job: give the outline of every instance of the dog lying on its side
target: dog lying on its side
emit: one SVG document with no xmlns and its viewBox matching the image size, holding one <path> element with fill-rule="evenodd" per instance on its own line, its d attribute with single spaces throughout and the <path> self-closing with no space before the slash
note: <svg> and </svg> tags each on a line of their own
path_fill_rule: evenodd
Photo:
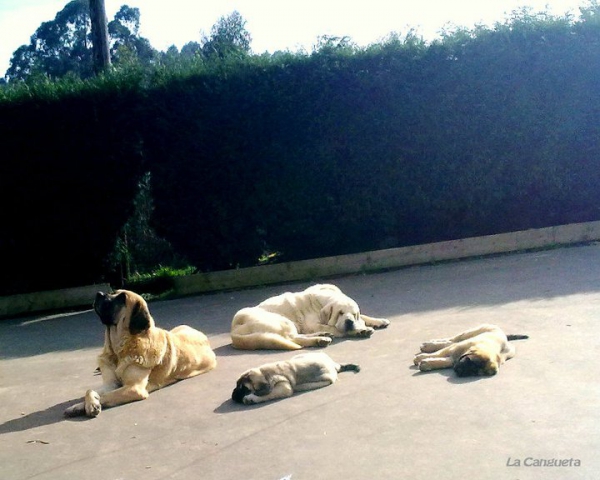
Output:
<svg viewBox="0 0 600 480">
<path fill-rule="evenodd" d="M 277 399 L 289 397 L 295 392 L 312 390 L 331 385 L 336 381 L 338 372 L 350 371 L 359 372 L 360 366 L 353 364 L 341 365 L 335 362 L 327 355 L 321 352 L 296 355 L 288 361 L 281 361 L 270 363 L 248 370 L 241 375 L 232 394 L 232 400 L 238 403 L 243 403 L 247 405 L 255 404 Z"/>
<path fill-rule="evenodd" d="M 267 299 L 254 307 L 243 308 L 236 313 L 232 321 L 231 332 L 232 344 L 234 348 L 247 350 L 270 349 L 297 350 L 306 347 L 326 347 L 331 343 L 333 337 L 369 338 L 376 329 L 386 328 L 390 323 L 388 319 L 370 317 L 361 312 L 356 301 L 344 294 L 337 286 L 329 284 L 316 284 L 300 292 L 288 292 Z"/>
<path fill-rule="evenodd" d="M 488 376 L 495 375 L 503 363 L 515 355 L 515 347 L 507 342 L 510 340 L 527 339 L 528 335 L 506 335 L 498 326 L 485 324 L 450 338 L 434 340 L 423 343 L 420 348 L 422 353 L 415 355 L 414 364 L 418 366 L 421 371 L 427 371 L 453 367 L 459 377 L 474 376 Z"/>
<path fill-rule="evenodd" d="M 103 386 L 97 391 L 87 390 L 84 401 L 67 408 L 64 412 L 66 416 L 86 415 L 90 417 L 97 417 L 103 407 L 111 407 L 147 398 L 150 392 L 182 380 L 207 372 L 216 367 L 216 357 L 206 336 L 201 332 L 185 325 L 181 325 L 169 331 L 156 327 L 145 300 L 136 293 L 125 290 L 118 290 L 113 294 L 97 293 L 94 308 L 102 322 L 106 326 L 104 348 L 98 359 L 99 368 L 103 379 Z"/>
</svg>

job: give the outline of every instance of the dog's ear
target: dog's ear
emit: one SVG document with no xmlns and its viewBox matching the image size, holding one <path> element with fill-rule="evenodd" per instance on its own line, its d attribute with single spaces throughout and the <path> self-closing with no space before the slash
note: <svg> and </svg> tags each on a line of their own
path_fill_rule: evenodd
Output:
<svg viewBox="0 0 600 480">
<path fill-rule="evenodd" d="M 255 390 L 255 394 L 259 396 L 261 396 L 268 395 L 271 391 L 272 390 L 271 386 L 269 382 L 265 380 L 261 380 L 254 383 Z"/>
<path fill-rule="evenodd" d="M 261 373 L 257 375 L 253 375 L 251 379 L 251 383 L 255 394 L 261 396 L 268 395 L 272 390 L 271 382 L 270 381 L 270 377 Z"/>
<path fill-rule="evenodd" d="M 123 291 L 117 295 L 113 300 L 114 306 L 117 308 L 125 307 L 126 305 L 127 296 L 125 292 Z"/>
<path fill-rule="evenodd" d="M 339 309 L 336 306 L 335 302 L 331 302 L 326 305 L 320 310 L 320 320 L 321 324 L 332 325 L 330 326 L 335 326 L 336 320 L 339 313 Z"/>
<path fill-rule="evenodd" d="M 140 333 L 150 328 L 151 322 L 149 311 L 147 307 L 144 302 L 140 301 L 136 301 L 133 307 L 129 325 L 129 330 L 131 335 L 135 335 Z"/>
</svg>

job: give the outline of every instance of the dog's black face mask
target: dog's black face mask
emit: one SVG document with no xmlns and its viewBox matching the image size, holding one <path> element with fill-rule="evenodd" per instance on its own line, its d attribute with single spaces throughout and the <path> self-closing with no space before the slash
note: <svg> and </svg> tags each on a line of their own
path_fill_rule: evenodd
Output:
<svg viewBox="0 0 600 480">
<path fill-rule="evenodd" d="M 104 292 L 98 292 L 93 305 L 94 309 L 100 318 L 103 324 L 107 326 L 113 326 L 117 324 L 118 320 L 116 315 L 125 305 L 126 297 L 125 292 L 115 296 L 103 293 Z"/>
<path fill-rule="evenodd" d="M 238 383 L 232 393 L 232 400 L 237 403 L 243 403 L 243 398 L 252 392 L 250 391 L 252 390 L 248 389 L 244 384 Z"/>
<path fill-rule="evenodd" d="M 459 377 L 475 376 L 480 375 L 485 365 L 485 362 L 479 358 L 475 356 L 469 355 L 463 355 L 454 366 L 454 370 Z"/>
</svg>

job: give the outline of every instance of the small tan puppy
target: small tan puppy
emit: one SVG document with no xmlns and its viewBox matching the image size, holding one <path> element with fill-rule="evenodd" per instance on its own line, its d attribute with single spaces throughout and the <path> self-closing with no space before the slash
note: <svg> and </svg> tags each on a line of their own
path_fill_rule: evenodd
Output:
<svg viewBox="0 0 600 480">
<path fill-rule="evenodd" d="M 321 352 L 298 354 L 288 361 L 281 361 L 267 364 L 248 370 L 241 375 L 232 394 L 232 400 L 238 403 L 243 403 L 247 405 L 255 404 L 277 399 L 289 397 L 295 392 L 307 391 L 331 385 L 337 380 L 337 373 L 347 371 L 360 372 L 360 366 L 353 364 L 339 365 L 327 355 Z"/>
<path fill-rule="evenodd" d="M 205 335 L 199 331 L 185 325 L 179 326 L 169 331 L 156 327 L 145 300 L 134 292 L 119 289 L 114 294 L 97 293 L 93 307 L 106 327 L 104 349 L 97 359 L 103 380 L 103 385 L 98 391 L 88 390 L 85 396 L 85 401 L 74 405 L 65 410 L 65 416 L 86 415 L 90 417 L 97 417 L 103 407 L 111 407 L 147 398 L 150 392 L 182 380 L 207 372 L 216 367 L 216 358 Z"/>
<path fill-rule="evenodd" d="M 255 307 L 243 308 L 236 313 L 233 319 L 231 329 L 232 344 L 234 348 L 250 350 L 259 349 L 272 349 L 295 350 L 304 347 L 326 347 L 331 343 L 333 337 L 352 337 L 369 338 L 376 329 L 386 328 L 390 322 L 386 319 L 370 317 L 361 313 L 357 303 L 342 292 L 337 286 L 328 284 L 318 284 L 299 292 L 288 292 L 267 299 Z"/>
<path fill-rule="evenodd" d="M 414 364 L 418 366 L 421 371 L 427 371 L 453 367 L 459 377 L 494 375 L 498 372 L 500 365 L 515 355 L 515 347 L 507 342 L 510 340 L 527 339 L 528 335 L 506 335 L 498 326 L 486 324 L 464 332 L 454 337 L 445 339 L 433 340 L 423 343 L 420 348 L 421 352 L 414 357 Z"/>
</svg>

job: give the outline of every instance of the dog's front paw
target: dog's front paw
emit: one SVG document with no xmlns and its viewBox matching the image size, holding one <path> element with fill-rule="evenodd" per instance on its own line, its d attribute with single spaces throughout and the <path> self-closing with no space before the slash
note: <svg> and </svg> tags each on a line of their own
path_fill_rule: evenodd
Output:
<svg viewBox="0 0 600 480">
<path fill-rule="evenodd" d="M 381 323 L 377 325 L 373 325 L 373 328 L 378 329 L 383 329 L 387 328 L 390 324 L 390 321 L 386 319 L 381 319 Z"/>
<path fill-rule="evenodd" d="M 419 365 L 422 361 L 424 359 L 424 355 L 418 354 L 416 355 L 415 355 L 413 360 L 414 364 L 414 365 L 419 366 Z"/>
<path fill-rule="evenodd" d="M 324 336 L 322 337 L 317 339 L 316 345 L 319 347 L 325 347 L 329 346 L 332 342 L 333 340 L 333 336 Z"/>
<path fill-rule="evenodd" d="M 333 340 L 335 337 L 336 336 L 332 333 L 328 332 L 320 332 L 316 335 L 323 337 L 327 337 Z"/>
<path fill-rule="evenodd" d="M 259 402 L 258 399 L 258 397 L 254 394 L 249 394 L 243 398 L 243 403 L 246 405 L 253 405 Z"/>
<path fill-rule="evenodd" d="M 85 412 L 87 416 L 93 418 L 97 417 L 100 413 L 102 409 L 100 401 L 100 397 L 98 393 L 93 390 L 87 390 L 85 398 Z"/>
<path fill-rule="evenodd" d="M 440 350 L 450 345 L 450 341 L 439 339 L 441 340 L 433 340 L 426 342 L 422 343 L 420 347 L 421 352 L 426 353 L 432 353 Z"/>
<path fill-rule="evenodd" d="M 369 327 L 365 328 L 367 329 L 356 331 L 356 336 L 360 338 L 367 338 L 371 337 L 374 332 L 374 329 Z"/>
<path fill-rule="evenodd" d="M 433 370 L 432 364 L 429 362 L 424 360 L 419 363 L 419 370 L 424 372 Z"/>
<path fill-rule="evenodd" d="M 439 346 L 433 342 L 425 342 L 420 345 L 420 351 L 424 353 L 432 353 L 438 350 Z"/>
</svg>

